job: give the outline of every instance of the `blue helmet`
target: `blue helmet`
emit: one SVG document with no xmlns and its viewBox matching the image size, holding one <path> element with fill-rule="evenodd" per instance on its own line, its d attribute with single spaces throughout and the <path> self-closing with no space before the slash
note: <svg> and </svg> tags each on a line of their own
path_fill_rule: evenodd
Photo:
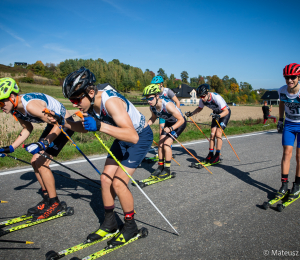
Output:
<svg viewBox="0 0 300 260">
<path fill-rule="evenodd" d="M 163 77 L 159 76 L 155 76 L 155 78 L 154 76 L 151 82 L 151 84 L 157 84 L 165 82 L 164 81 Z"/>
</svg>

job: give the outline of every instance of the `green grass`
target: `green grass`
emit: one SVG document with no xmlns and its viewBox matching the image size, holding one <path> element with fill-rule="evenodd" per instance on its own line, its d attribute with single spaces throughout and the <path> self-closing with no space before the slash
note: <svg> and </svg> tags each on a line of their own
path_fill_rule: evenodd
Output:
<svg viewBox="0 0 300 260">
<path fill-rule="evenodd" d="M 260 131 L 264 131 L 276 128 L 276 124 L 272 123 L 268 125 L 264 126 L 261 119 L 254 120 L 250 118 L 251 119 L 240 121 L 230 121 L 227 128 L 225 130 L 225 135 L 232 135 Z M 82 134 L 80 133 L 74 133 L 72 138 L 85 155 L 94 155 L 105 154 L 107 153 L 100 143 L 96 138 L 93 133 Z M 193 123 L 187 123 L 187 126 L 185 130 L 178 139 L 181 142 L 203 139 L 205 138 Z M 73 145 L 69 141 L 55 160 L 62 161 L 78 158 L 82 156 Z M 0 169 L 3 170 L 7 168 L 11 168 L 17 166 L 24 166 L 25 164 L 7 157 L 5 157 L 0 159 Z M 23 160 L 30 162 L 32 155 L 24 150 L 26 149 L 18 148 L 12 155 Z M 34 130 L 26 141 L 27 144 L 37 141 L 43 130 Z M 109 148 L 110 147 L 114 139 L 107 135 L 100 133 L 100 136 Z M 159 125 L 153 125 L 152 128 L 154 135 L 154 140 L 158 141 L 159 137 Z M 210 137 L 210 126 L 200 125 L 200 127 L 206 136 Z M 19 132 L 10 133 L 10 139 L 16 138 Z M 10 145 L 8 143 L 4 145 Z"/>
</svg>

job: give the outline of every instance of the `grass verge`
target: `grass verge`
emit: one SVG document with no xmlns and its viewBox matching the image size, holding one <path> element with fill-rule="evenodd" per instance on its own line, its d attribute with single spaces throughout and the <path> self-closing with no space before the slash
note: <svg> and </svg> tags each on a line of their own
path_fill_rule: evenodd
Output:
<svg viewBox="0 0 300 260">
<path fill-rule="evenodd" d="M 276 124 L 270 123 L 267 125 L 263 125 L 263 120 L 261 119 L 254 120 L 250 118 L 249 119 L 240 121 L 230 121 L 227 128 L 225 130 L 225 135 L 232 135 L 260 131 L 264 131 L 272 129 L 276 129 Z M 93 155 L 106 154 L 107 152 L 96 138 L 93 133 L 81 134 L 83 133 L 74 133 L 72 138 L 85 155 Z M 196 127 L 193 123 L 187 123 L 187 126 L 185 130 L 178 139 L 181 142 L 203 139 L 205 138 L 201 132 Z M 69 141 L 62 150 L 60 154 L 55 159 L 59 161 L 63 161 L 77 158 L 82 156 L 73 145 Z M 25 164 L 8 157 L 0 158 L 0 170 L 7 169 L 18 166 L 25 166 Z M 23 160 L 30 162 L 32 155 L 24 150 L 26 149 L 18 148 L 12 155 Z M 27 144 L 37 141 L 43 130 L 34 130 L 26 141 Z M 100 136 L 109 148 L 112 144 L 114 139 L 107 135 L 100 133 Z M 13 140 L 18 136 L 19 132 L 11 132 L 8 139 L 7 136 L 1 136 L 1 140 Z M 153 125 L 152 128 L 154 135 L 154 140 L 158 141 L 159 137 L 159 125 Z M 202 130 L 208 138 L 210 134 L 210 122 L 209 125 L 199 125 Z M 8 142 L 3 145 L 11 145 Z"/>
</svg>

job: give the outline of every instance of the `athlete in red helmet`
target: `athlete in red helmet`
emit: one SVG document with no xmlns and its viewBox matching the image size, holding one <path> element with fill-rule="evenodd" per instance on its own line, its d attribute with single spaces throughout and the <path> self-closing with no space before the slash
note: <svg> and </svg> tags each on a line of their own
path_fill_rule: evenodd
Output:
<svg viewBox="0 0 300 260">
<path fill-rule="evenodd" d="M 276 195 L 277 198 L 281 198 L 287 195 L 288 189 L 288 177 L 294 142 L 297 136 L 297 141 L 296 158 L 297 164 L 295 181 L 293 185 L 292 189 L 289 194 L 289 199 L 297 199 L 300 195 L 300 126 L 300 86 L 299 82 L 300 78 L 300 65 L 295 63 L 291 63 L 283 68 L 283 75 L 287 84 L 283 86 L 278 90 L 280 100 L 279 107 L 279 119 L 277 127 L 278 132 L 283 132 L 282 136 L 283 154 L 281 165 L 281 177 L 282 185 Z M 284 111 L 285 113 L 285 122 L 283 128 L 283 121 Z"/>
</svg>

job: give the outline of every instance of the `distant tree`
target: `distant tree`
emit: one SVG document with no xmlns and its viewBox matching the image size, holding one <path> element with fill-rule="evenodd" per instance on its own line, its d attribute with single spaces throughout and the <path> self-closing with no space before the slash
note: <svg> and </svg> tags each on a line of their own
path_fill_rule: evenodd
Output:
<svg viewBox="0 0 300 260">
<path fill-rule="evenodd" d="M 34 75 L 33 72 L 29 70 L 26 75 L 28 78 L 32 78 L 32 80 Z"/>
<path fill-rule="evenodd" d="M 10 62 L 8 66 L 13 67 L 13 64 L 11 63 Z"/>
<path fill-rule="evenodd" d="M 156 74 L 152 71 L 150 71 L 150 72 L 152 79 L 155 75 Z"/>
<path fill-rule="evenodd" d="M 224 85 L 222 81 L 217 75 L 213 75 L 211 78 L 211 85 L 210 83 L 211 88 L 215 90 L 216 92 L 221 94 L 222 92 L 223 94 L 224 89 Z"/>
<path fill-rule="evenodd" d="M 120 61 L 117 59 L 113 59 L 112 62 L 117 65 L 120 65 Z"/>
<path fill-rule="evenodd" d="M 158 72 L 157 70 L 157 76 L 159 76 L 163 77 L 164 81 L 168 79 L 167 75 L 163 69 L 162 68 L 159 68 Z"/>
<path fill-rule="evenodd" d="M 248 99 L 248 95 L 244 94 L 245 95 L 240 96 L 240 99 L 243 104 L 247 103 Z"/>
<path fill-rule="evenodd" d="M 198 85 L 201 85 L 205 83 L 205 80 L 203 76 L 199 75 L 198 78 Z"/>
<path fill-rule="evenodd" d="M 239 85 L 236 83 L 231 83 L 230 88 L 231 92 L 234 93 L 238 93 L 239 91 Z"/>
<path fill-rule="evenodd" d="M 188 83 L 188 77 L 189 79 L 188 72 L 186 71 L 182 71 L 181 74 L 181 79 L 183 83 Z"/>
</svg>

